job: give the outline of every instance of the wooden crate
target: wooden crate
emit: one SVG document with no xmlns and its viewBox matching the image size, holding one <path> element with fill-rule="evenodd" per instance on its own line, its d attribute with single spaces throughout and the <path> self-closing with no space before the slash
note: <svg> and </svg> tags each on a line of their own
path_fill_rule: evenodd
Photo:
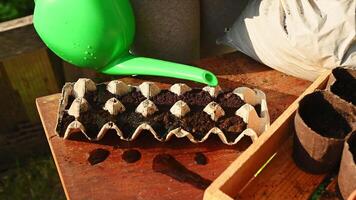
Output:
<svg viewBox="0 0 356 200">
<path fill-rule="evenodd" d="M 308 199 L 312 193 L 325 177 L 325 175 L 314 175 L 308 174 L 298 169 L 294 163 L 291 156 L 292 148 L 291 138 L 294 133 L 294 115 L 298 107 L 299 101 L 306 95 L 316 90 L 325 88 L 331 71 L 326 71 L 296 100 L 284 111 L 282 115 L 277 118 L 268 130 L 264 133 L 223 172 L 205 191 L 204 196 L 204 200 L 222 200 L 243 199 Z"/>
</svg>

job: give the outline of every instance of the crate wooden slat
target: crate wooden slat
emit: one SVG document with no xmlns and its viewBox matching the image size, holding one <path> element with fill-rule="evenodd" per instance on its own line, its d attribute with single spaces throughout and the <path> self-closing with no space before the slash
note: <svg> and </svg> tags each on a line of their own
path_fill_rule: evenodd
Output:
<svg viewBox="0 0 356 200">
<path fill-rule="evenodd" d="M 4 32 L 6 31 L 15 29 L 21 27 L 29 25 L 31 25 L 33 21 L 33 17 L 31 14 L 30 16 L 26 16 L 21 18 L 16 18 L 18 19 L 11 20 L 1 23 L 0 24 L 0 32 Z"/>
<path fill-rule="evenodd" d="M 292 103 L 282 115 L 280 115 L 267 131 L 261 135 L 261 137 L 244 152 L 207 188 L 204 195 L 204 199 L 209 200 L 231 200 L 239 196 L 242 197 L 250 197 L 252 196 L 257 199 L 269 199 L 264 197 L 270 195 L 274 191 L 273 197 L 274 196 L 280 197 L 286 194 L 293 195 L 300 193 L 300 191 L 295 191 L 295 192 L 279 190 L 277 194 L 273 189 L 273 188 L 264 190 L 260 196 L 253 196 L 263 188 L 259 186 L 251 187 L 254 191 L 249 196 L 249 187 L 243 189 L 251 179 L 252 184 L 257 181 L 252 179 L 261 167 L 283 146 L 293 133 L 293 119 L 295 111 L 297 110 L 299 101 L 306 95 L 314 91 L 325 87 L 331 71 L 326 71 L 296 100 Z M 273 165 L 281 156 L 277 155 L 268 166 L 266 170 L 262 170 L 262 174 L 267 173 L 267 176 L 259 175 L 254 179 L 259 179 L 261 176 L 261 181 L 267 185 L 273 185 L 274 183 L 269 178 L 284 165 Z M 304 183 L 301 187 L 307 188 L 308 191 L 313 190 L 323 178 L 323 176 L 315 176 L 307 174 L 303 172 Z M 296 168 L 289 156 L 285 156 L 281 158 L 288 159 L 287 163 L 292 163 L 291 168 L 282 173 L 293 173 Z M 288 181 L 282 183 L 280 179 L 276 180 L 287 188 L 289 187 L 283 184 L 293 184 L 293 179 L 287 175 Z M 309 192 L 297 197 L 300 199 L 306 199 L 310 194 Z M 291 155 L 286 151 L 281 151 L 280 154 L 286 154 Z M 291 145 L 289 145 L 286 150 L 290 150 Z M 244 189 L 244 193 L 238 194 Z"/>
<path fill-rule="evenodd" d="M 19 56 L 24 53 L 33 51 L 41 48 L 45 48 L 45 46 L 40 39 L 37 34 L 33 26 L 32 21 L 32 16 L 27 16 L 29 17 L 20 18 L 13 20 L 5 22 L 0 23 L 0 42 L 1 46 L 0 51 L 0 60 L 7 59 L 7 58 Z"/>
</svg>

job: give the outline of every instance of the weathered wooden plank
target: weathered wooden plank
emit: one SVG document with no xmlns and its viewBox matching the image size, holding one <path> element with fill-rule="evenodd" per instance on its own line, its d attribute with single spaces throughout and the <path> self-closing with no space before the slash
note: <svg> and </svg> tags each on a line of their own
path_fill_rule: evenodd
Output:
<svg viewBox="0 0 356 200">
<path fill-rule="evenodd" d="M 16 90 L 14 90 L 12 86 L 8 76 L 1 62 L 0 63 L 0 92 L 1 90 L 0 97 L 0 118 L 1 124 L 0 129 L 0 133 L 8 132 L 10 129 L 14 128 L 15 124 L 28 120 L 28 117 L 23 113 L 24 109 L 22 101 L 20 97 L 20 96 Z"/>
<path fill-rule="evenodd" d="M 6 29 L 8 30 L 1 32 L 0 30 L 0 42 L 1 46 L 0 51 L 0 60 L 7 58 L 12 57 L 23 54 L 24 53 L 34 51 L 37 49 L 44 48 L 45 46 L 40 39 L 37 34 L 32 24 L 24 26 L 15 28 L 16 29 Z"/>
<path fill-rule="evenodd" d="M 52 67 L 53 73 L 55 74 L 56 78 L 56 82 L 60 89 L 63 86 L 66 81 L 65 80 L 63 65 L 63 60 L 53 53 L 50 49 L 46 49 L 49 60 Z"/>
<path fill-rule="evenodd" d="M 30 25 L 32 25 L 33 20 L 33 16 L 31 14 L 30 16 L 26 16 L 21 18 L 19 18 L 12 20 L 0 23 L 0 33 L 3 32 L 10 30 L 16 29 L 19 28 Z"/>
<path fill-rule="evenodd" d="M 30 121 L 35 122 L 38 118 L 37 112 L 35 106 L 35 98 L 37 97 L 61 91 L 60 90 L 56 81 L 56 76 L 55 76 L 45 48 L 34 51 L 22 54 L 20 58 L 18 57 L 13 57 L 6 59 L 2 61 L 4 70 L 9 78 L 9 80 L 13 89 L 18 93 L 24 105 L 25 111 Z"/>
</svg>

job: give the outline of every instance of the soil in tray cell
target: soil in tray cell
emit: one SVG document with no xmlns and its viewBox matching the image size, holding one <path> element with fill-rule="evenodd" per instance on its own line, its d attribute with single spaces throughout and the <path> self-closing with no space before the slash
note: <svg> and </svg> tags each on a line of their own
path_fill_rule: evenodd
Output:
<svg viewBox="0 0 356 200">
<path fill-rule="evenodd" d="M 173 104 L 179 100 L 179 99 L 178 95 L 177 95 L 172 92 L 165 90 L 163 90 L 157 95 L 153 97 L 152 98 L 151 100 L 153 101 L 155 105 L 175 105 Z"/>
<path fill-rule="evenodd" d="M 219 94 L 216 101 L 217 101 L 218 104 L 224 108 L 234 108 L 230 110 L 232 111 L 235 112 L 236 110 L 245 104 L 245 103 L 240 97 L 235 94 L 234 94 L 231 92 L 224 92 L 226 93 Z M 229 110 L 230 109 L 223 109 L 225 110 Z M 232 114 L 234 114 L 233 112 Z"/>
<path fill-rule="evenodd" d="M 214 99 L 212 98 L 208 92 L 198 89 L 194 89 L 192 90 L 187 92 L 180 96 L 180 100 L 182 100 L 188 104 L 190 106 L 188 107 L 197 106 L 204 106 L 213 101 Z"/>
</svg>

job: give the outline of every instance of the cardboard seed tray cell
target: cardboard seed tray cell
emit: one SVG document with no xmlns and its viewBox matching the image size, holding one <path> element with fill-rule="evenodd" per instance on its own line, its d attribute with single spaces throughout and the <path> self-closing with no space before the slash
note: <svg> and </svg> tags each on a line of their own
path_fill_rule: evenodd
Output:
<svg viewBox="0 0 356 200">
<path fill-rule="evenodd" d="M 261 90 L 239 87 L 232 91 L 224 91 L 219 87 L 206 87 L 199 89 L 193 89 L 184 84 L 173 84 L 169 90 L 162 90 L 152 82 L 145 82 L 138 86 L 132 86 L 120 81 L 113 81 L 102 84 L 96 84 L 89 79 L 79 79 L 76 83 L 66 83 L 62 90 L 56 133 L 65 139 L 70 138 L 72 134 L 81 133 L 90 141 L 99 141 L 109 132 L 114 132 L 121 140 L 132 141 L 146 130 L 152 134 L 154 138 L 162 142 L 167 141 L 174 136 L 178 138 L 187 138 L 194 143 L 204 142 L 212 134 L 217 134 L 224 144 L 233 145 L 239 142 L 246 135 L 254 141 L 266 130 L 270 122 L 265 94 Z"/>
</svg>

